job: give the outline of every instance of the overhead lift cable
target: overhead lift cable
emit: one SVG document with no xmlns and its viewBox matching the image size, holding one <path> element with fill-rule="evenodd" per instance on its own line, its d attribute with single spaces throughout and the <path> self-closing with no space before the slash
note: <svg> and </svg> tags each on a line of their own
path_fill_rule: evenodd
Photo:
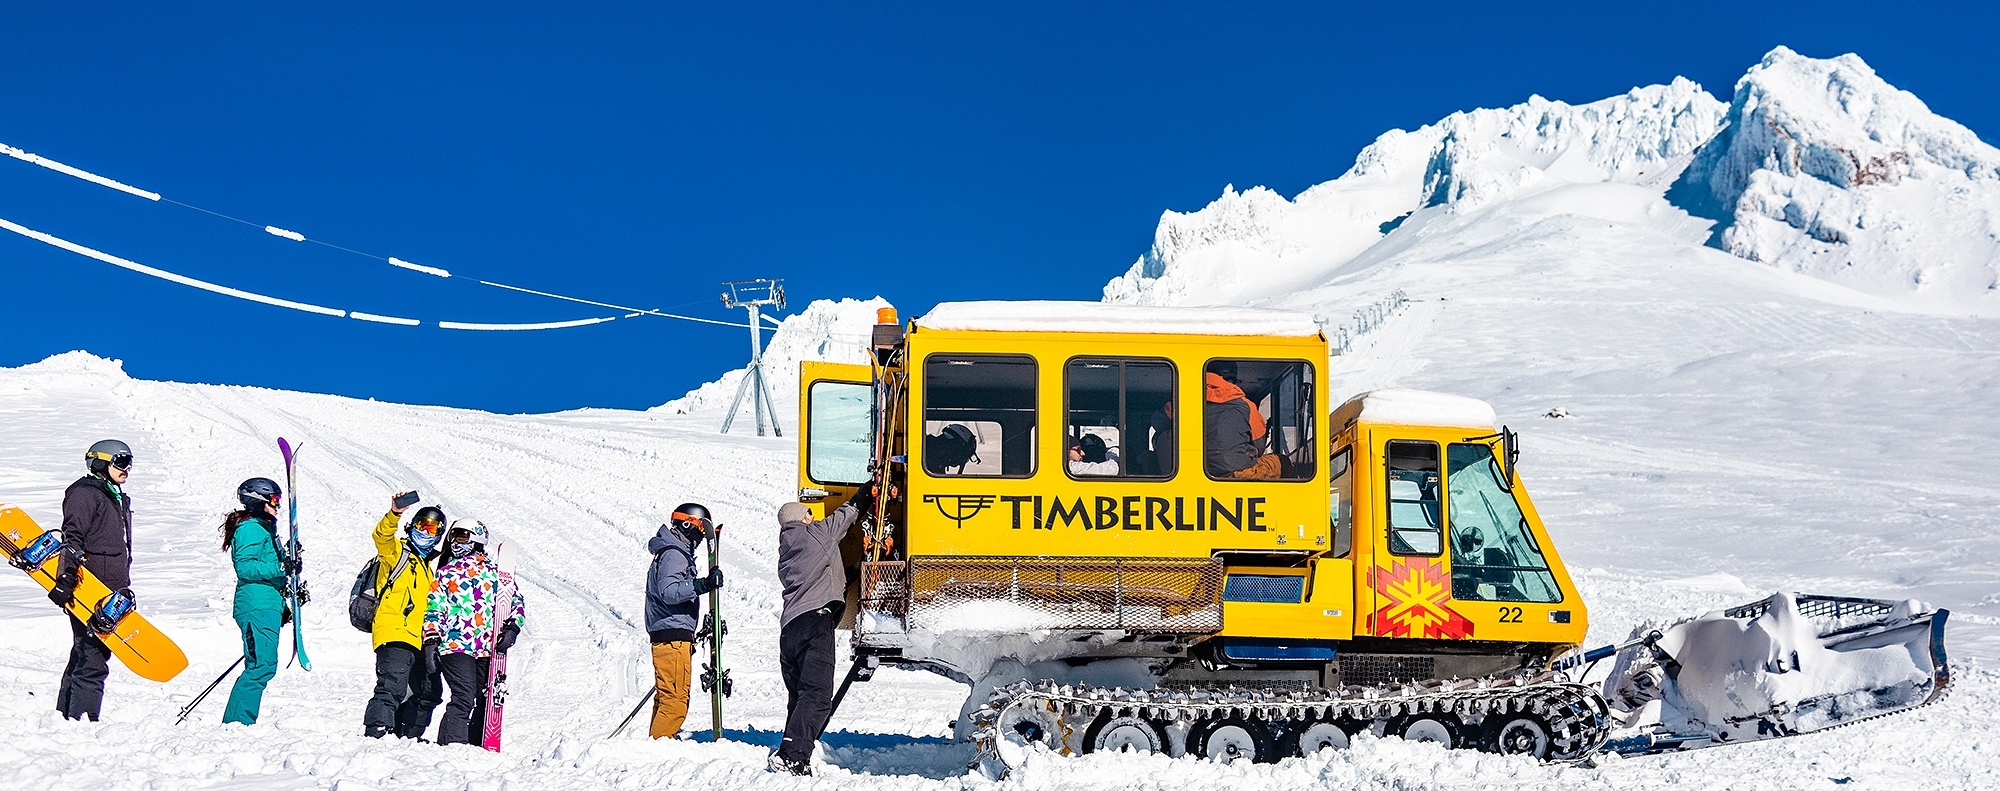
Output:
<svg viewBox="0 0 2000 791">
<path fill-rule="evenodd" d="M 465 276 L 456 276 L 447 269 L 414 263 L 392 256 L 381 256 L 326 242 L 289 229 L 262 224 L 170 198 L 1 143 L 0 153 L 85 181 L 156 202 L 169 203 L 262 230 L 267 234 L 297 242 L 310 243 L 347 253 L 381 261 L 395 267 L 442 278 L 469 281 L 485 286 L 558 300 L 624 311 L 624 318 L 651 316 L 731 327 L 746 327 L 750 325 L 595 301 Z M 330 309 L 259 295 L 171 273 L 120 258 L 1 220 L 6 229 L 70 251 L 170 281 L 244 299 L 311 312 L 416 327 L 421 321 Z M 620 315 L 571 321 L 513 324 L 496 324 L 438 321 L 440 328 L 470 330 L 529 330 L 560 329 L 614 321 Z"/>
</svg>

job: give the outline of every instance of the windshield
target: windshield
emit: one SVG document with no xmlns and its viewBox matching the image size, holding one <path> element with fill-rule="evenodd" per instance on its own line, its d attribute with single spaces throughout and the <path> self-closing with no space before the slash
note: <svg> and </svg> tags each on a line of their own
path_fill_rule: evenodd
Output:
<svg viewBox="0 0 2000 791">
<path fill-rule="evenodd" d="M 1454 599 L 1465 600 L 1554 603 L 1561 600 L 1560 592 L 1521 509 L 1503 483 L 1502 472 L 1489 445 L 1462 443 L 1450 445 L 1447 455 L 1447 482 Z"/>
</svg>

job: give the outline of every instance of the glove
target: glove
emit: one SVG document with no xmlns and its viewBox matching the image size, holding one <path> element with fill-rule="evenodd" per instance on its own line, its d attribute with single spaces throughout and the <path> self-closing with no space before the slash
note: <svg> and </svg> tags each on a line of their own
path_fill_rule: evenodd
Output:
<svg viewBox="0 0 2000 791">
<path fill-rule="evenodd" d="M 697 595 L 705 594 L 713 590 L 723 587 L 724 578 L 720 567 L 712 568 L 705 577 L 694 580 L 694 587 Z"/>
<path fill-rule="evenodd" d="M 290 624 L 293 620 L 293 613 L 291 607 L 285 605 L 281 612 L 281 627 Z"/>
<path fill-rule="evenodd" d="M 513 647 L 517 640 L 520 629 L 517 621 L 511 620 L 504 623 L 496 646 L 496 653 L 506 653 Z"/>
<path fill-rule="evenodd" d="M 864 513 L 872 512 L 876 495 L 877 483 L 871 480 L 869 483 L 861 487 L 853 497 L 847 502 Z"/>
<path fill-rule="evenodd" d="M 78 581 L 76 574 L 73 570 L 58 577 L 56 584 L 47 594 L 49 599 L 60 607 L 67 607 L 74 599 L 74 589 Z"/>
<path fill-rule="evenodd" d="M 421 647 L 427 673 L 435 673 L 439 662 L 438 648 L 439 644 L 439 639 L 435 637 L 425 638 Z"/>
</svg>

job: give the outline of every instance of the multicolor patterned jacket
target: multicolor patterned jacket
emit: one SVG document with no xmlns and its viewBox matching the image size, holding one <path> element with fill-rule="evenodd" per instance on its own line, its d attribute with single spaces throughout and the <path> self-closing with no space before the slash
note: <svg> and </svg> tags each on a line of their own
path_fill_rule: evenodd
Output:
<svg viewBox="0 0 2000 791">
<path fill-rule="evenodd" d="M 449 560 L 438 569 L 430 590 L 423 626 L 423 641 L 437 640 L 439 654 L 461 653 L 481 657 L 490 656 L 498 630 L 492 619 L 498 617 L 497 604 L 498 568 L 486 553 L 482 551 L 468 556 Z M 513 598 L 513 619 L 518 626 L 525 623 L 524 601 L 517 589 Z"/>
</svg>

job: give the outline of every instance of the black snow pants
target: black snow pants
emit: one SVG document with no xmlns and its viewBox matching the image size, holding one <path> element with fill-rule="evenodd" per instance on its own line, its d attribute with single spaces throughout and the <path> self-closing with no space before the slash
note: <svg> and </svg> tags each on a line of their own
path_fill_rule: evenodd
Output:
<svg viewBox="0 0 2000 791">
<path fill-rule="evenodd" d="M 480 744 L 483 740 L 484 708 L 489 668 L 489 659 L 463 653 L 449 653 L 439 656 L 443 679 L 450 690 L 450 699 L 438 729 L 437 744 Z"/>
<path fill-rule="evenodd" d="M 404 738 L 421 738 L 431 721 L 434 710 L 442 702 L 443 686 L 439 670 L 419 650 L 401 642 L 389 642 L 376 649 L 376 680 L 373 694 L 364 713 L 364 735 L 378 738 L 392 734 Z"/>
<path fill-rule="evenodd" d="M 838 613 L 816 610 L 798 616 L 782 627 L 780 638 L 780 669 L 788 694 L 786 726 L 777 755 L 790 763 L 807 764 L 830 716 L 834 686 L 835 654 L 835 629 L 838 623 Z"/>
<path fill-rule="evenodd" d="M 73 645 L 56 700 L 56 707 L 66 719 L 79 720 L 87 716 L 92 722 L 99 719 L 106 680 L 109 674 L 110 649 L 83 623 L 74 618 L 67 618 L 73 631 Z"/>
</svg>

